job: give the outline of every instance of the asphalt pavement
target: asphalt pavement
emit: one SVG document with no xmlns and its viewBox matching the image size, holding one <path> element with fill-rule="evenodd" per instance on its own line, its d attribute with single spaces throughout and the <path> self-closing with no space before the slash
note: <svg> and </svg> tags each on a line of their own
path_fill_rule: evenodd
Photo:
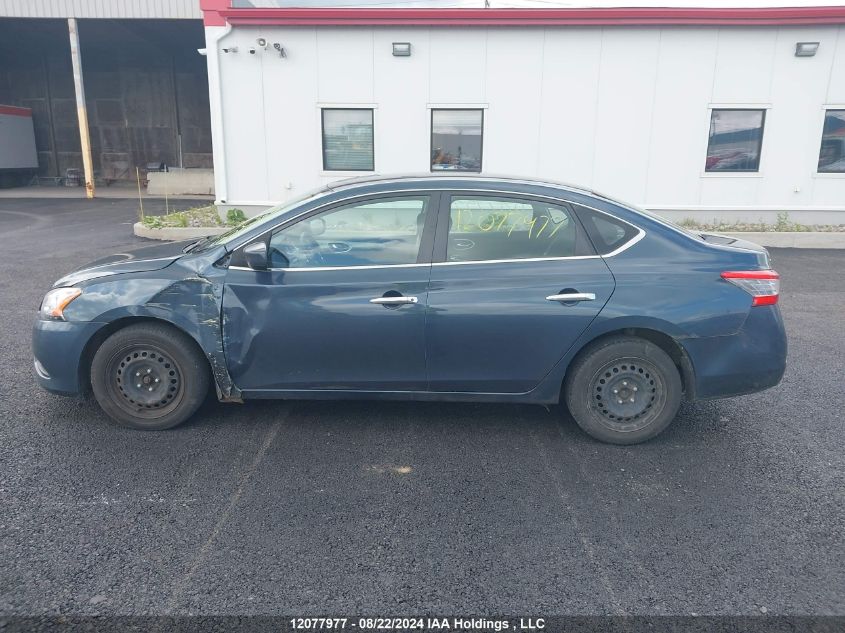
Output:
<svg viewBox="0 0 845 633">
<path fill-rule="evenodd" d="M 32 376 L 30 330 L 40 298 L 57 277 L 95 258 L 145 241 L 131 235 L 137 204 L 128 200 L 2 200 L 0 209 L 0 614 L 529 614 L 845 614 L 845 427 L 843 413 L 845 350 L 845 251 L 772 250 L 775 268 L 782 274 L 782 306 L 790 339 L 789 365 L 783 383 L 770 391 L 729 400 L 685 404 L 671 429 L 647 444 L 625 448 L 599 444 L 582 433 L 562 408 L 482 404 L 335 402 L 253 402 L 242 405 L 207 403 L 190 423 L 166 433 L 135 432 L 112 425 L 94 402 L 53 396 L 39 389 Z"/>
</svg>

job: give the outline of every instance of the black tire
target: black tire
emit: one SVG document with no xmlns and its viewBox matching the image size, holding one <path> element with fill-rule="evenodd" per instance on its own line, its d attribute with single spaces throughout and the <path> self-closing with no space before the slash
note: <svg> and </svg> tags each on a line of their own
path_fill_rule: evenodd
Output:
<svg viewBox="0 0 845 633">
<path fill-rule="evenodd" d="M 210 379 L 208 362 L 194 342 L 181 332 L 167 325 L 147 322 L 128 326 L 116 332 L 106 339 L 95 353 L 91 368 L 91 383 L 94 396 L 103 410 L 120 425 L 139 430 L 160 430 L 172 428 L 187 420 L 198 408 L 208 393 Z"/>
<path fill-rule="evenodd" d="M 585 432 L 603 442 L 626 445 L 639 443 L 652 438 L 664 430 L 674 419 L 680 406 L 683 388 L 678 370 L 670 357 L 656 345 L 644 339 L 618 336 L 604 340 L 586 349 L 569 368 L 564 387 L 565 400 L 572 417 Z"/>
</svg>

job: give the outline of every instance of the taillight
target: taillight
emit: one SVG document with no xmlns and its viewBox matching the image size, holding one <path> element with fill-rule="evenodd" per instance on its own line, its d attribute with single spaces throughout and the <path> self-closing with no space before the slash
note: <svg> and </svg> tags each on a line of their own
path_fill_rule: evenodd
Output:
<svg viewBox="0 0 845 633">
<path fill-rule="evenodd" d="M 780 282 L 779 274 L 772 270 L 760 270 L 756 271 L 728 271 L 720 273 L 722 278 L 746 291 L 753 297 L 752 306 L 775 305 L 778 301 Z"/>
</svg>

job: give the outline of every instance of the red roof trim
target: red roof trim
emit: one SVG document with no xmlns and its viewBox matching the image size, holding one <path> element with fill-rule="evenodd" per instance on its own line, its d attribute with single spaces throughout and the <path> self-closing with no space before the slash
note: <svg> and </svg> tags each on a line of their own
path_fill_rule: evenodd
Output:
<svg viewBox="0 0 845 633">
<path fill-rule="evenodd" d="M 205 26 L 226 26 L 226 19 L 220 14 L 230 7 L 230 0 L 200 0 L 200 7 L 203 12 L 203 21 Z"/>
<path fill-rule="evenodd" d="M 31 118 L 32 116 L 32 111 L 30 108 L 13 106 L 4 105 L 0 105 L 0 114 L 9 115 L 19 116 Z"/>
<path fill-rule="evenodd" d="M 264 24 L 294 26 L 304 25 L 318 26 L 349 25 L 372 26 L 383 25 L 478 26 L 615 25 L 770 25 L 845 24 L 845 6 L 824 6 L 820 7 L 733 8 L 582 8 L 516 9 L 356 8 L 274 8 L 218 9 L 215 14 L 232 24 Z M 203 0 L 205 6 L 221 0 Z"/>
</svg>

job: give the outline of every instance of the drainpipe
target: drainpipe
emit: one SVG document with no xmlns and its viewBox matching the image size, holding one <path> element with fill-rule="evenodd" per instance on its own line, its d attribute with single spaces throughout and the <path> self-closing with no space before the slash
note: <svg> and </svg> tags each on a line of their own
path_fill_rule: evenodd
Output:
<svg viewBox="0 0 845 633">
<path fill-rule="evenodd" d="M 95 198 L 95 191 L 90 138 L 83 80 L 77 22 L 75 18 L 69 18 L 68 23 L 71 55 L 80 137 L 85 180 L 86 198 Z"/>
<path fill-rule="evenodd" d="M 224 204 L 228 201 L 225 144 L 223 125 L 222 83 L 220 69 L 220 52 L 218 43 L 232 31 L 232 25 L 227 23 L 224 27 L 210 26 L 205 27 L 206 43 L 206 49 L 198 51 L 206 55 L 208 72 L 210 117 L 213 147 L 213 156 L 216 204 Z"/>
</svg>

